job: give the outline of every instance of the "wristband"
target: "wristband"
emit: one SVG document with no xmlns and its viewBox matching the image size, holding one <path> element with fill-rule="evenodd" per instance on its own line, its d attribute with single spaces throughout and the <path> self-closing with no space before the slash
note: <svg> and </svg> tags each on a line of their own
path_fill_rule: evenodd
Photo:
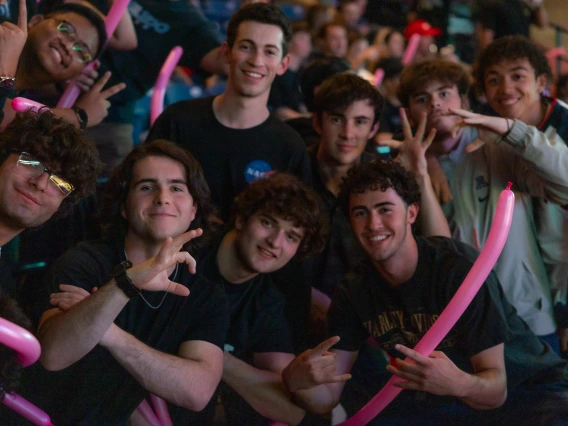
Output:
<svg viewBox="0 0 568 426">
<path fill-rule="evenodd" d="M 134 286 L 131 280 L 126 273 L 126 270 L 132 267 L 132 262 L 125 260 L 113 268 L 110 274 L 115 281 L 117 285 L 124 293 L 129 299 L 139 294 L 140 294 L 140 290 Z"/>
<path fill-rule="evenodd" d="M 88 116 L 84 109 L 74 106 L 73 105 L 72 110 L 76 113 L 80 128 L 84 132 L 86 128 L 88 123 Z"/>
</svg>

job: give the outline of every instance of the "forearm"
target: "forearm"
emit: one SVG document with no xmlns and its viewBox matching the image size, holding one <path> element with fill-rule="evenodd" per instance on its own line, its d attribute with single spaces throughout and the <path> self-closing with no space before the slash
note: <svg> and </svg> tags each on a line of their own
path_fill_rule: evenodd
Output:
<svg viewBox="0 0 568 426">
<path fill-rule="evenodd" d="M 229 71 L 229 68 L 223 57 L 221 47 L 217 47 L 209 52 L 201 59 L 200 64 L 201 69 L 212 74 L 222 75 L 223 76 L 228 75 Z"/>
<path fill-rule="evenodd" d="M 42 347 L 40 361 L 47 370 L 59 370 L 67 367 L 80 359 L 93 349 L 101 340 L 117 316 L 129 300 L 113 281 L 103 286 L 99 290 L 76 305 L 70 310 L 63 312 L 56 308 L 47 311 L 42 318 L 38 330 L 38 338 Z"/>
<path fill-rule="evenodd" d="M 148 391 L 176 405 L 195 411 L 200 411 L 206 406 L 219 382 L 221 377 L 221 349 L 219 348 L 219 361 L 217 366 L 214 359 L 204 359 L 198 360 L 160 352 L 146 345 L 117 326 L 113 325 L 101 343 L 126 370 Z"/>
<path fill-rule="evenodd" d="M 422 236 L 440 236 L 451 237 L 450 229 L 445 216 L 439 202 L 433 189 L 429 175 L 427 174 L 417 177 L 421 192 L 421 200 L 418 221 Z"/>
<path fill-rule="evenodd" d="M 263 416 L 272 420 L 292 425 L 297 425 L 305 415 L 305 411 L 297 405 L 292 402 L 291 394 L 283 384 L 281 375 L 271 371 L 259 369 L 246 363 L 228 353 L 224 353 L 224 363 L 222 379 L 242 397 L 259 413 Z"/>
<path fill-rule="evenodd" d="M 505 401 L 507 397 L 506 376 L 503 370 L 495 369 L 488 369 L 475 374 L 469 374 L 465 373 L 467 377 L 463 385 L 463 394 L 460 395 L 460 399 L 465 403 L 474 409 L 483 410 L 493 409 L 502 405 Z"/>
<path fill-rule="evenodd" d="M 320 415 L 330 413 L 339 402 L 331 388 L 327 384 L 323 384 L 310 389 L 295 390 L 292 394 L 292 400 L 299 406 L 310 412 Z"/>
</svg>

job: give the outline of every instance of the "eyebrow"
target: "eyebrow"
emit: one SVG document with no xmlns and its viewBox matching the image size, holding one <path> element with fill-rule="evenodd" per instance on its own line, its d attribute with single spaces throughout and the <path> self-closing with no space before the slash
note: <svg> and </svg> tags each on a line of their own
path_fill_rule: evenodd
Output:
<svg viewBox="0 0 568 426">
<path fill-rule="evenodd" d="M 246 42 L 251 44 L 255 46 L 257 46 L 257 45 L 253 40 L 249 39 L 240 39 L 242 40 L 238 40 L 238 43 Z M 259 46 L 262 47 L 267 48 L 265 47 L 271 48 L 278 49 L 276 50 L 280 51 L 280 47 L 276 45 L 272 44 L 265 44 L 267 45 L 263 45 Z"/>
<path fill-rule="evenodd" d="M 389 201 L 384 201 L 386 202 L 381 202 L 374 205 L 373 208 L 374 209 L 379 208 L 387 205 L 392 206 L 396 205 L 394 203 Z M 360 205 L 350 208 L 352 212 L 356 210 L 363 210 L 367 211 L 369 210 L 366 206 Z"/>
<path fill-rule="evenodd" d="M 416 97 L 424 95 L 430 95 L 431 93 L 440 91 L 446 89 L 450 89 L 454 86 L 446 84 L 437 88 L 432 92 L 423 91 L 413 94 L 412 97 Z"/>
<path fill-rule="evenodd" d="M 265 213 L 261 213 L 261 216 L 263 216 L 268 219 L 274 223 L 278 223 L 278 220 L 269 214 Z M 303 235 L 296 231 L 292 229 L 292 230 L 288 231 L 292 234 L 301 239 L 303 238 Z"/>
<path fill-rule="evenodd" d="M 144 178 L 137 181 L 133 184 L 133 186 L 137 186 L 142 183 L 157 183 L 160 181 L 156 178 Z M 182 179 L 168 179 L 167 182 L 169 184 L 182 184 L 187 186 L 186 180 Z"/>
<path fill-rule="evenodd" d="M 519 65 L 520 66 L 516 66 L 505 71 L 508 72 L 512 72 L 521 70 L 529 72 L 529 69 L 523 66 Z M 493 74 L 496 75 L 500 74 L 498 71 L 490 70 L 486 72 L 489 75 Z"/>
</svg>

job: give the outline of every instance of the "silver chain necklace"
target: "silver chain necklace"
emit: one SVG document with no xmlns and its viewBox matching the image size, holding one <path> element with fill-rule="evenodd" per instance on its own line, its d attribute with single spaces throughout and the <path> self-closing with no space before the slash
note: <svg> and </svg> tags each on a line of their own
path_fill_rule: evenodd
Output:
<svg viewBox="0 0 568 426">
<path fill-rule="evenodd" d="M 164 302 L 166 297 L 169 293 L 165 290 L 164 293 L 163 297 L 160 302 L 157 306 L 155 306 L 148 302 L 142 293 L 142 290 L 140 290 L 139 294 L 142 299 L 148 307 L 155 310 L 160 308 Z M 179 263 L 176 263 L 176 267 L 174 271 L 173 277 L 171 281 L 175 281 L 178 275 Z M 126 260 L 128 260 L 125 249 L 124 250 L 124 255 Z"/>
</svg>

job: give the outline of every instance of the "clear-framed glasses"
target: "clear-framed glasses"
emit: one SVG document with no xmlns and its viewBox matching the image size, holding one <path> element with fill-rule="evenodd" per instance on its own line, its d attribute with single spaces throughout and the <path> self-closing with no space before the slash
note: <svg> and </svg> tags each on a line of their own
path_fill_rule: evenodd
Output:
<svg viewBox="0 0 568 426">
<path fill-rule="evenodd" d="M 66 36 L 70 41 L 74 43 L 72 49 L 78 52 L 79 56 L 78 55 L 79 62 L 84 63 L 89 63 L 93 60 L 93 56 L 91 52 L 89 47 L 84 43 L 77 40 L 77 33 L 75 28 L 72 24 L 67 21 L 63 20 L 59 24 L 56 29 Z"/>
<path fill-rule="evenodd" d="M 55 174 L 50 170 L 41 162 L 33 157 L 30 153 L 15 151 L 16 154 L 20 154 L 17 163 L 17 169 L 19 173 L 30 179 L 39 178 L 44 172 L 49 174 L 49 180 L 48 187 L 52 195 L 56 195 L 60 192 L 66 197 L 74 190 L 74 186 L 64 179 Z"/>
</svg>

